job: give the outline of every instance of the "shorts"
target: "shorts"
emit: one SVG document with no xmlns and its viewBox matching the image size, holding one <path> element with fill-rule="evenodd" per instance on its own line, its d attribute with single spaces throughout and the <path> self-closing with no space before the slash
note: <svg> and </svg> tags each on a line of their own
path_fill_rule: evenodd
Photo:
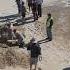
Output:
<svg viewBox="0 0 70 70">
<path fill-rule="evenodd" d="M 37 64 L 38 60 L 38 58 L 31 58 L 30 60 L 30 64 Z"/>
</svg>

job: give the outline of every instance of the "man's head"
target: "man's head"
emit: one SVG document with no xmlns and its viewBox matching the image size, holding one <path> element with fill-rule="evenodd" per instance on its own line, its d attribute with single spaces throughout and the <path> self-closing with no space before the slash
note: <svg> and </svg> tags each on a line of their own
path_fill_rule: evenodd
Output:
<svg viewBox="0 0 70 70">
<path fill-rule="evenodd" d="M 33 38 L 29 41 L 33 43 L 35 42 L 35 38 Z"/>
<path fill-rule="evenodd" d="M 51 13 L 46 14 L 49 16 L 47 17 L 51 17 Z"/>
<path fill-rule="evenodd" d="M 11 24 L 7 24 L 8 28 L 12 27 L 11 26 Z"/>
</svg>

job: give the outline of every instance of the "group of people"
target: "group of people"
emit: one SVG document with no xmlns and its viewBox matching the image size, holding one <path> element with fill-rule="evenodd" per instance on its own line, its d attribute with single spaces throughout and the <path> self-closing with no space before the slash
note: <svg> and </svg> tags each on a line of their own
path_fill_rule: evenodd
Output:
<svg viewBox="0 0 70 70">
<path fill-rule="evenodd" d="M 27 50 L 31 51 L 30 52 L 30 70 L 32 70 L 32 65 L 35 65 L 35 70 L 36 70 L 38 61 L 39 59 L 41 62 L 42 58 L 41 53 L 41 48 L 39 44 L 39 42 L 35 42 L 35 39 L 33 37 L 27 45 L 26 44 Z M 18 33 L 16 29 L 13 29 L 13 25 L 11 24 L 7 24 L 6 26 L 5 24 L 4 31 L 5 29 L 5 34 L 9 35 L 7 37 L 7 38 L 12 39 L 17 39 L 18 41 L 19 48 L 23 48 L 24 43 L 24 39 L 25 35 L 21 35 L 19 32 Z M 52 34 L 51 30 L 53 25 L 53 18 L 52 18 L 50 13 L 49 12 L 48 17 L 46 23 L 47 27 L 46 32 L 47 30 L 47 38 L 45 38 L 49 40 L 47 41 L 52 41 Z M 24 36 L 24 37 L 23 38 L 23 36 Z"/>
<path fill-rule="evenodd" d="M 41 61 L 42 60 L 41 53 L 41 49 L 39 43 L 40 42 L 36 42 L 35 44 L 35 40 L 33 37 L 27 45 L 27 50 L 30 50 L 30 70 L 32 70 L 32 65 L 34 64 L 35 66 L 35 70 L 36 70 L 37 66 L 38 59 Z M 38 20 L 38 17 L 42 17 L 42 6 L 43 0 L 27 0 L 27 1 L 29 8 L 29 12 L 31 9 L 33 14 L 34 20 L 34 21 Z M 13 39 L 18 39 L 18 43 L 20 48 L 22 48 L 24 43 L 24 40 L 23 42 L 25 35 L 22 35 L 15 30 L 17 29 L 13 29 L 11 28 L 11 24 L 9 24 L 4 28 L 6 28 L 6 32 L 8 32 L 8 38 Z M 46 23 L 46 24 L 47 38 L 45 38 L 49 40 L 47 41 L 52 41 L 52 31 L 51 31 L 53 24 L 53 19 L 50 12 L 49 14 L 48 12 L 48 17 Z M 21 0 L 16 0 L 16 1 L 18 8 L 18 13 L 22 15 L 23 20 L 24 19 L 26 14 L 26 9 L 24 5 L 24 2 Z M 24 37 L 23 38 L 23 36 L 24 36 Z M 38 57 L 39 57 L 40 58 L 38 58 Z"/>
<path fill-rule="evenodd" d="M 32 65 L 35 65 L 35 70 L 37 69 L 37 64 L 39 59 L 40 62 L 42 59 L 41 52 L 41 48 L 39 44 L 39 42 L 35 42 L 35 39 L 33 37 L 27 45 L 26 44 L 27 50 L 31 51 L 30 52 L 30 70 L 32 70 Z M 12 28 L 11 24 L 8 24 L 4 27 L 7 29 L 5 29 L 7 33 L 8 31 L 8 38 L 13 39 L 18 39 L 19 48 L 22 48 L 24 44 L 24 40 L 23 42 L 24 38 L 25 37 L 22 37 L 26 35 L 22 35 L 15 30 L 17 29 L 12 29 Z M 52 41 L 52 31 L 51 31 L 53 24 L 53 19 L 50 13 L 48 13 L 48 17 L 46 23 L 46 24 L 47 38 L 45 38 L 49 40 L 47 41 Z"/>
<path fill-rule="evenodd" d="M 1 30 L 1 39 L 5 41 L 7 43 L 12 43 L 14 40 L 15 44 L 16 42 L 18 46 L 19 44 L 19 48 L 23 47 L 24 43 L 24 39 L 25 35 L 20 32 L 15 28 L 14 29 L 13 24 L 5 24 L 5 25 Z"/>
<path fill-rule="evenodd" d="M 42 6 L 43 0 L 27 0 L 29 8 L 29 11 L 31 7 L 33 15 L 34 16 L 34 20 L 38 20 L 39 19 L 37 18 L 42 16 Z"/>
<path fill-rule="evenodd" d="M 29 12 L 31 9 L 33 14 L 34 20 L 34 21 L 38 20 L 39 17 L 42 17 L 42 6 L 43 0 L 27 0 L 28 8 L 29 6 Z M 46 29 L 47 33 L 47 37 L 46 40 L 47 38 L 50 42 L 52 39 L 52 32 L 51 31 L 53 23 L 53 19 L 50 12 L 49 14 L 48 12 L 48 17 L 46 22 L 46 26 L 47 28 Z M 23 20 L 26 14 L 26 9 L 24 5 L 24 2 L 21 0 L 16 0 L 16 1 L 18 8 L 18 12 L 20 15 L 21 13 Z"/>
<path fill-rule="evenodd" d="M 33 37 L 30 41 L 30 42 L 27 46 L 27 50 L 30 50 L 30 54 L 31 52 L 30 57 L 30 70 L 32 70 L 32 65 L 35 65 L 35 69 L 33 70 L 36 70 L 37 66 L 38 60 L 41 61 L 42 60 L 41 51 L 40 45 L 39 44 L 41 43 L 37 42 L 35 44 L 35 39 Z M 50 13 L 48 13 L 48 17 L 46 23 L 47 27 L 46 28 L 47 34 L 47 38 L 45 38 L 49 40 L 47 41 L 52 41 L 52 31 L 51 31 L 53 24 L 53 19 Z M 39 69 L 41 70 L 41 68 Z"/>
<path fill-rule="evenodd" d="M 43 0 L 27 0 L 28 5 L 29 9 L 29 11 L 32 10 L 33 18 L 34 16 L 34 21 L 38 20 L 39 19 L 37 18 L 42 16 L 42 6 Z M 18 8 L 18 13 L 22 15 L 22 18 L 24 18 L 26 14 L 27 11 L 25 5 L 24 7 L 24 2 L 21 0 L 16 0 L 16 1 Z"/>
<path fill-rule="evenodd" d="M 30 41 L 30 42 L 27 46 L 27 50 L 30 50 L 31 53 L 30 58 L 30 70 L 32 70 L 32 66 L 34 63 L 35 67 L 35 70 L 36 70 L 38 61 L 38 58 L 40 62 L 42 59 L 41 53 L 41 49 L 39 43 L 40 45 L 39 41 L 35 43 L 35 39 L 33 37 Z M 53 19 L 50 13 L 48 13 L 48 17 L 46 23 L 47 27 L 46 28 L 47 34 L 47 38 L 45 38 L 49 40 L 47 41 L 52 41 L 52 31 L 51 31 L 53 24 Z M 41 70 L 41 69 L 40 68 L 40 70 Z"/>
</svg>

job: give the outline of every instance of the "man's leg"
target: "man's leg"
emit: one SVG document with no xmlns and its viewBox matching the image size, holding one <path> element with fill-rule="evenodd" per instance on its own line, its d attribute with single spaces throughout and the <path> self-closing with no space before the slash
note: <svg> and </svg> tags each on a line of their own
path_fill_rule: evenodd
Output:
<svg viewBox="0 0 70 70">
<path fill-rule="evenodd" d="M 34 59 L 30 57 L 30 70 L 32 70 L 33 60 Z"/>
<path fill-rule="evenodd" d="M 18 6 L 18 14 L 22 13 L 21 12 L 21 8 L 19 4 Z"/>
<path fill-rule="evenodd" d="M 34 70 L 38 69 L 37 68 L 38 58 L 36 58 L 34 59 L 35 63 L 35 69 Z"/>
<path fill-rule="evenodd" d="M 47 28 L 47 37 L 49 38 L 47 38 L 50 42 L 52 39 L 52 35 L 51 28 Z"/>
<path fill-rule="evenodd" d="M 38 7 L 38 16 L 41 17 L 42 15 L 42 11 L 41 4 L 39 4 Z"/>
<path fill-rule="evenodd" d="M 34 20 L 35 22 L 35 13 L 34 4 L 32 4 L 32 12 Z"/>
<path fill-rule="evenodd" d="M 29 10 L 30 12 L 30 4 L 28 4 Z"/>
<path fill-rule="evenodd" d="M 36 70 L 37 66 L 37 64 L 35 64 L 35 70 Z"/>
<path fill-rule="evenodd" d="M 37 8 L 37 5 L 35 4 L 32 5 L 32 10 L 34 19 L 35 20 L 33 21 L 38 20 Z"/>
<path fill-rule="evenodd" d="M 32 70 L 32 64 L 30 62 L 30 70 Z"/>
</svg>

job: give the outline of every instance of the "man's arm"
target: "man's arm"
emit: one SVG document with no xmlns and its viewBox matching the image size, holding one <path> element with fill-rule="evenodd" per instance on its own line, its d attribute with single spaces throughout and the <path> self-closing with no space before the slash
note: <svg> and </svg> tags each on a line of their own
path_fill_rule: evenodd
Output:
<svg viewBox="0 0 70 70">
<path fill-rule="evenodd" d="M 54 26 L 53 25 L 53 20 L 51 19 L 49 28 L 50 27 Z"/>
<path fill-rule="evenodd" d="M 27 50 L 31 50 L 30 45 L 30 43 L 28 43 L 27 46 Z"/>
</svg>

